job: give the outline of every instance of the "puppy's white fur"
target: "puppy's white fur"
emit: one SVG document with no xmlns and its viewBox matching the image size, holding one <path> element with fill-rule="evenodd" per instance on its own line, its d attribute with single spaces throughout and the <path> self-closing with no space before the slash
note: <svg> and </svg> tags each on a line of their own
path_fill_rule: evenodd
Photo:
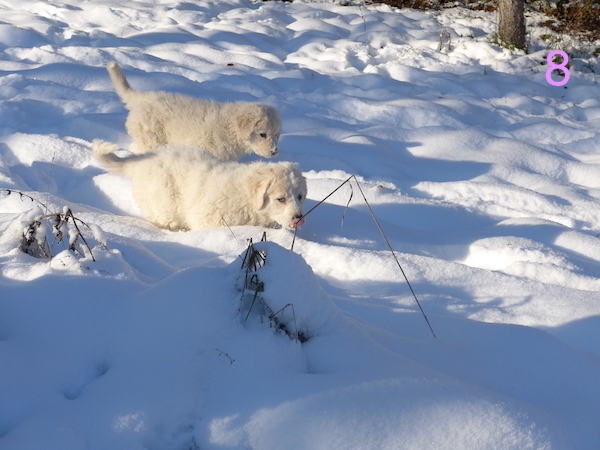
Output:
<svg viewBox="0 0 600 450">
<path fill-rule="evenodd" d="M 223 161 L 235 161 L 246 153 L 252 153 L 269 158 L 278 154 L 278 145 L 281 129 L 281 123 L 278 112 L 274 107 L 265 104 L 249 102 L 221 103 L 159 91 L 146 92 L 133 90 L 116 62 L 111 62 L 106 66 L 116 90 L 129 112 L 126 122 L 126 129 L 134 141 L 130 151 L 137 153 L 144 153 L 168 144 L 175 144 L 196 147 L 207 151 Z"/>
<path fill-rule="evenodd" d="M 154 152 L 122 158 L 114 154 L 120 147 L 104 141 L 94 140 L 93 145 L 94 157 L 109 171 L 126 176 L 132 180 L 134 198 L 147 219 L 159 227 L 174 230 L 192 230 L 224 226 L 251 225 L 270 227 L 280 225 L 287 228 L 294 228 L 303 224 L 302 209 L 307 190 L 306 181 L 297 164 L 288 162 L 269 163 L 265 162 L 256 162 L 248 164 L 221 161 L 212 156 L 193 147 L 165 146 Z"/>
</svg>

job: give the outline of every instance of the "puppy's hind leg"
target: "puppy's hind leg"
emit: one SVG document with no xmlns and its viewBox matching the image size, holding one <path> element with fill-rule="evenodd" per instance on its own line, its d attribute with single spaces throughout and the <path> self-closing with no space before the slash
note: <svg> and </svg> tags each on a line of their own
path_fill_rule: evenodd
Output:
<svg viewBox="0 0 600 450">
<path fill-rule="evenodd" d="M 165 131 L 163 122 L 157 118 L 151 104 L 142 104 L 137 104 L 136 108 L 132 109 L 126 120 L 125 126 L 128 133 L 134 140 L 129 150 L 133 153 L 140 154 L 150 152 L 169 142 Z"/>
</svg>

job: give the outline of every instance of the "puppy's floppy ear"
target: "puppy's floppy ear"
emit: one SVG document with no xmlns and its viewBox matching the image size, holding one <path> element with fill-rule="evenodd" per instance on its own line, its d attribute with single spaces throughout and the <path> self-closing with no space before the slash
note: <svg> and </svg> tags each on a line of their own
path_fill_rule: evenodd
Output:
<svg viewBox="0 0 600 450">
<path fill-rule="evenodd" d="M 250 177 L 248 181 L 249 182 L 248 191 L 249 189 L 252 204 L 256 210 L 260 210 L 265 207 L 268 199 L 268 191 L 275 178 L 273 171 L 269 168 L 263 168 L 255 171 Z"/>
<path fill-rule="evenodd" d="M 250 136 L 254 132 L 257 125 L 260 120 L 260 113 L 256 105 L 249 103 L 237 105 L 240 106 L 234 110 L 234 115 L 233 120 L 238 132 L 246 136 Z"/>
</svg>

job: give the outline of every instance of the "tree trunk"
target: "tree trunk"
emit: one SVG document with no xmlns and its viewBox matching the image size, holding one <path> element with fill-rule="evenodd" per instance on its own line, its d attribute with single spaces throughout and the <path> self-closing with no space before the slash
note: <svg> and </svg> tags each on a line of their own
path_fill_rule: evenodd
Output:
<svg viewBox="0 0 600 450">
<path fill-rule="evenodd" d="M 499 37 L 500 41 L 508 45 L 521 49 L 525 49 L 525 30 L 524 7 L 524 0 L 498 0 L 499 22 Z"/>
</svg>

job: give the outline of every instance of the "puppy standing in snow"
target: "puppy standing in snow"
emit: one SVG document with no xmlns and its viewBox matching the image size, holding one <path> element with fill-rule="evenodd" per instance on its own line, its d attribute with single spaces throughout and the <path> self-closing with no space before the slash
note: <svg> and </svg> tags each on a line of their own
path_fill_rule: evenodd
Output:
<svg viewBox="0 0 600 450">
<path fill-rule="evenodd" d="M 111 62 L 106 66 L 118 94 L 130 112 L 126 121 L 126 129 L 134 141 L 130 150 L 135 153 L 146 153 L 166 144 L 175 144 L 200 148 L 212 154 L 223 161 L 235 161 L 246 153 L 252 153 L 269 158 L 278 154 L 278 142 L 281 130 L 281 124 L 278 112 L 274 107 L 259 103 L 246 102 L 226 103 L 198 99 L 160 91 L 150 92 L 137 91 L 132 89 L 117 63 Z"/>
<path fill-rule="evenodd" d="M 93 144 L 94 157 L 110 171 L 132 179 L 134 197 L 145 217 L 159 227 L 174 230 L 193 230 L 212 227 L 242 225 L 252 225 L 270 227 L 278 225 L 288 228 L 295 228 L 303 224 L 302 208 L 307 192 L 306 181 L 297 164 L 288 162 L 269 163 L 257 162 L 246 164 L 220 161 L 214 157 L 193 147 L 173 146 L 163 147 L 154 152 L 122 158 L 114 154 L 118 146 L 96 139 Z"/>
</svg>

